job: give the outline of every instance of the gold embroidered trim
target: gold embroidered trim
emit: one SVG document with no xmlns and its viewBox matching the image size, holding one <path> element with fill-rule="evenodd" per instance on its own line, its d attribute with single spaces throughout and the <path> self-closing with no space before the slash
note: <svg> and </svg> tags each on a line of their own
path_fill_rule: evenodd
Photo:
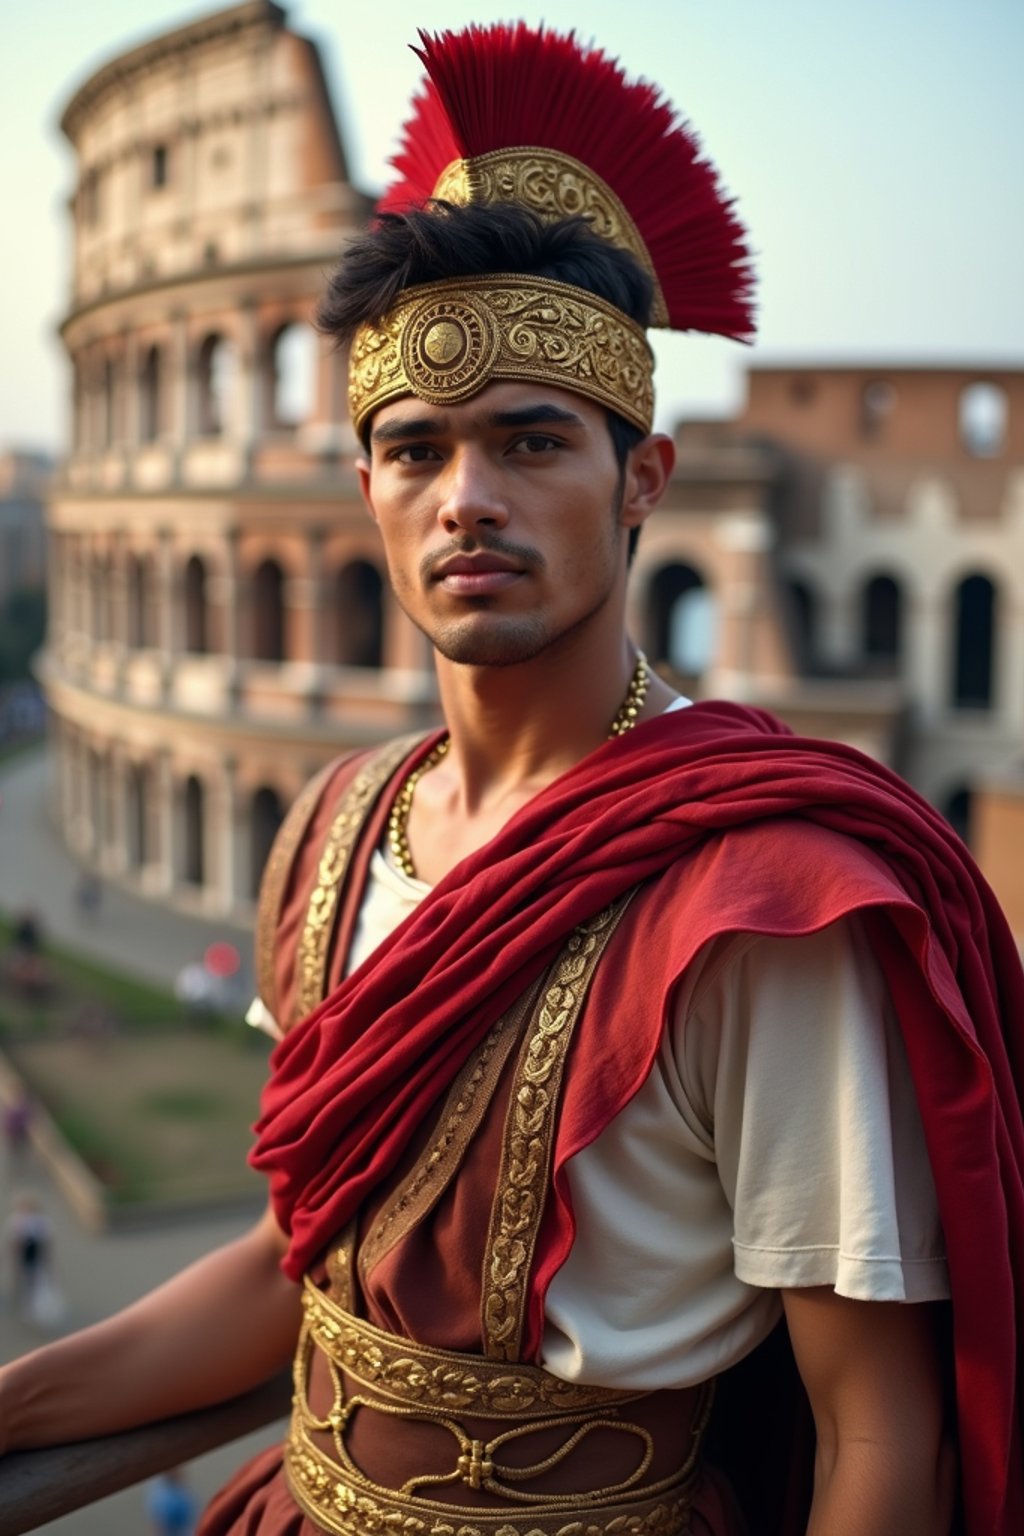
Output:
<svg viewBox="0 0 1024 1536">
<path fill-rule="evenodd" d="M 544 992 L 527 1033 L 517 1066 L 506 1120 L 501 1161 L 484 1262 L 482 1298 L 482 1330 L 485 1355 L 494 1360 L 511 1361 L 519 1358 L 528 1291 L 527 1283 L 544 1208 L 555 1133 L 557 1103 L 569 1046 L 587 991 L 599 961 L 634 892 L 628 893 L 573 933 L 548 976 L 554 977 Z"/>
<path fill-rule="evenodd" d="M 345 1311 L 306 1277 L 303 1298 L 305 1318 L 296 1364 L 297 1378 L 304 1373 L 309 1344 L 318 1347 L 332 1363 L 364 1387 L 399 1404 L 447 1411 L 467 1411 L 480 1417 L 517 1420 L 527 1416 L 541 1416 L 627 1402 L 643 1395 L 564 1381 L 537 1367 L 517 1363 L 513 1369 L 490 1359 L 424 1346 L 391 1334 Z"/>
<path fill-rule="evenodd" d="M 266 1007 L 283 1028 L 286 1022 L 280 1019 L 274 962 L 277 935 L 286 887 L 296 854 L 314 814 L 325 785 L 338 766 L 335 760 L 322 769 L 303 789 L 292 805 L 275 839 L 261 879 L 256 922 L 255 961 L 258 994 Z"/>
<path fill-rule="evenodd" d="M 354 1275 L 354 1257 L 357 1229 L 357 1220 L 353 1219 L 348 1225 L 334 1249 L 328 1255 L 325 1266 L 333 1297 L 339 1307 L 348 1314 L 354 1310 L 355 1300 Z"/>
<path fill-rule="evenodd" d="M 420 735 L 401 738 L 386 745 L 374 754 L 346 791 L 324 843 L 297 953 L 298 986 L 297 993 L 299 1015 L 304 1016 L 313 1011 L 324 998 L 331 936 L 346 871 L 360 832 L 377 798 L 398 767 L 424 738 Z"/>
<path fill-rule="evenodd" d="M 546 221 L 583 216 L 598 236 L 630 253 L 647 272 L 654 285 L 651 325 L 668 326 L 670 317 L 649 251 L 629 212 L 613 190 L 592 169 L 568 154 L 543 147 L 515 146 L 451 162 L 440 175 L 432 197 L 458 205 L 512 202 L 527 206 Z"/>
<path fill-rule="evenodd" d="M 646 434 L 653 423 L 653 357 L 643 329 L 608 302 L 579 288 L 551 279 L 511 274 L 496 274 L 438 282 L 406 290 L 389 314 L 376 323 L 361 325 L 352 343 L 349 370 L 349 406 L 357 434 L 375 409 L 409 394 L 435 405 L 459 403 L 497 379 L 537 382 L 573 391 L 621 414 Z"/>
<path fill-rule="evenodd" d="M 459 1168 L 496 1089 L 507 1059 L 518 1039 L 523 1022 L 538 993 L 535 984 L 500 1019 L 458 1075 L 444 1105 L 436 1131 L 406 1179 L 397 1187 L 359 1247 L 358 1268 L 365 1284 L 373 1266 L 397 1245 L 435 1205 Z"/>
<path fill-rule="evenodd" d="M 593 1508 L 576 1501 L 531 1507 L 520 1515 L 506 1507 L 493 1510 L 445 1504 L 384 1489 L 331 1461 L 299 1428 L 293 1427 L 285 1446 L 285 1468 L 289 1488 L 299 1508 L 317 1527 L 336 1536 L 682 1536 L 689 1531 L 694 1482 L 676 1487 L 666 1496 Z"/>
</svg>

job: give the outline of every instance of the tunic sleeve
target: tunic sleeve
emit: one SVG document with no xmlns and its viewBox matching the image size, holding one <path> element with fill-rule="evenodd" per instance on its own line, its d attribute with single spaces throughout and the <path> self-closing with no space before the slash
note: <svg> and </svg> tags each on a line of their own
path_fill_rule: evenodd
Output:
<svg viewBox="0 0 1024 1536">
<path fill-rule="evenodd" d="M 848 1298 L 921 1302 L 949 1296 L 948 1281 L 935 1192 L 906 1054 L 884 981 L 856 919 L 847 919 L 811 936 L 751 939 L 733 951 L 727 964 L 706 969 L 707 983 L 694 997 L 676 1046 L 686 1093 L 711 1129 L 719 1178 L 733 1211 L 734 1273 L 749 1285 L 772 1288 L 829 1285 Z"/>
</svg>

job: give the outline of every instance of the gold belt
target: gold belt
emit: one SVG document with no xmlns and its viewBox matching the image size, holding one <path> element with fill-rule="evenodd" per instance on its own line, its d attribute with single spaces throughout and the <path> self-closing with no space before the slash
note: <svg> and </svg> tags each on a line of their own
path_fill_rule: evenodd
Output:
<svg viewBox="0 0 1024 1536">
<path fill-rule="evenodd" d="M 650 1480 L 654 1443 L 650 1429 L 623 1416 L 621 1408 L 650 1394 L 616 1391 L 562 1381 L 539 1368 L 433 1348 L 399 1338 L 349 1314 L 307 1279 L 304 1292 L 305 1316 L 295 1363 L 295 1397 L 284 1461 L 292 1494 L 304 1514 L 322 1530 L 343 1536 L 579 1536 L 679 1536 L 689 1530 L 693 1492 L 698 1480 L 700 1442 L 711 1408 L 711 1387 L 696 1389 L 687 1452 L 672 1474 Z M 416 1473 L 397 1487 L 384 1486 L 359 1469 L 347 1443 L 354 1413 L 365 1410 L 363 1420 L 393 1434 L 399 1422 L 447 1432 L 431 1440 L 431 1457 L 449 1465 Z M 535 1491 L 522 1485 L 566 1465 L 568 1458 L 597 1430 L 631 1438 L 637 1450 L 637 1466 L 618 1482 L 582 1491 Z M 308 1382 L 314 1351 L 324 1358 L 333 1391 L 327 1414 L 315 1415 L 308 1401 Z M 530 1466 L 502 1461 L 503 1452 L 537 1433 L 556 1449 Z M 448 1487 L 480 1497 L 480 1502 L 444 1503 L 419 1491 Z M 451 1444 L 450 1456 L 438 1452 L 439 1444 Z"/>
</svg>

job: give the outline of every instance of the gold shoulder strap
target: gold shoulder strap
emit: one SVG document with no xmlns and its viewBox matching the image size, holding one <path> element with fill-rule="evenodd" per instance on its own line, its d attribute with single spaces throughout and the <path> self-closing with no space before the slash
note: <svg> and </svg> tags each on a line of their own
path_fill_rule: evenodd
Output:
<svg viewBox="0 0 1024 1536">
<path fill-rule="evenodd" d="M 291 806 L 276 836 L 261 879 L 255 929 L 255 964 L 258 995 L 276 1020 L 279 1012 L 274 960 L 277 935 L 287 883 L 297 853 L 329 779 L 338 768 L 338 759 L 323 768 L 304 788 Z"/>
<path fill-rule="evenodd" d="M 605 950 L 635 891 L 635 887 L 591 920 L 577 927 L 551 968 L 528 1023 L 515 1070 L 503 1136 L 502 1154 L 484 1258 L 481 1313 L 484 1354 L 490 1359 L 510 1361 L 519 1360 L 528 1291 L 528 1280 L 546 1201 L 557 1122 L 557 1107 L 570 1043 L 590 985 Z"/>
<path fill-rule="evenodd" d="M 297 952 L 297 1007 L 300 1018 L 309 1014 L 325 997 L 331 937 L 347 870 L 360 834 L 378 798 L 398 768 L 425 738 L 423 732 L 390 742 L 375 752 L 355 777 L 344 795 L 324 842 Z"/>
</svg>

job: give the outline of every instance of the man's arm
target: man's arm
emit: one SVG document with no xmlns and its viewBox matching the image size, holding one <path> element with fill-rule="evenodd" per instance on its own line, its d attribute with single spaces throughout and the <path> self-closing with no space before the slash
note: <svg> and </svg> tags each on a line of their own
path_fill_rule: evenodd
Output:
<svg viewBox="0 0 1024 1536">
<path fill-rule="evenodd" d="M 301 1314 L 300 1290 L 278 1268 L 286 1241 L 269 1209 L 258 1224 L 238 1240 L 210 1254 L 114 1317 L 27 1355 L 0 1370 L 0 1453 L 68 1442 L 114 1432 L 223 1401 L 261 1383 L 290 1361 L 296 1344 Z"/>
<path fill-rule="evenodd" d="M 945 1435 L 942 1388 L 931 1308 L 924 1305 L 848 1300 L 826 1286 L 781 1292 L 797 1365 L 810 1399 L 817 1435 L 813 1505 L 807 1536 L 948 1536 L 952 1519 L 956 1476 L 955 1455 Z"/>
</svg>

